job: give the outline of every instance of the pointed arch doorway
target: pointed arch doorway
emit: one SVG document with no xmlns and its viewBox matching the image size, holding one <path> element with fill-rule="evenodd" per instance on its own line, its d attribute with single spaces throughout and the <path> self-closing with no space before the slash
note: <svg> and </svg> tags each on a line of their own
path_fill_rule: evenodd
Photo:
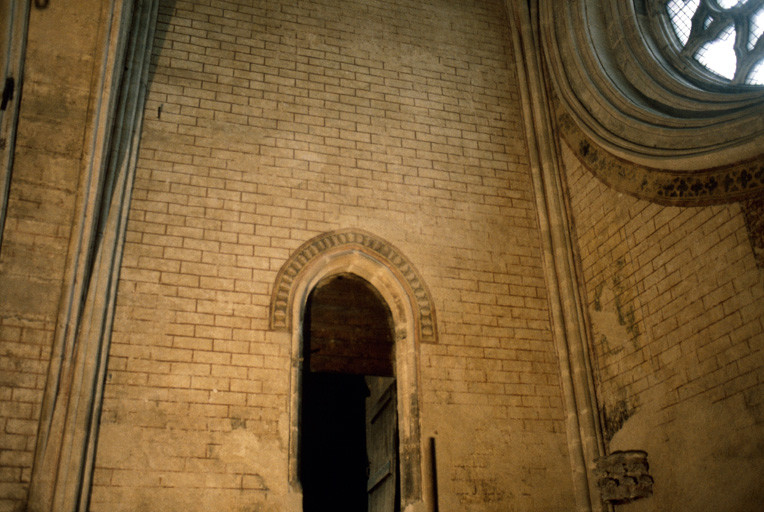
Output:
<svg viewBox="0 0 764 512">
<path fill-rule="evenodd" d="M 396 399 L 393 358 L 394 337 L 390 312 L 384 301 L 368 282 L 352 274 L 340 274 L 325 278 L 310 292 L 303 322 L 303 366 L 298 456 L 299 478 L 303 491 L 303 512 L 319 512 L 330 510 L 341 512 L 400 512 Z"/>
<path fill-rule="evenodd" d="M 303 495 L 303 438 L 306 428 L 303 418 L 306 386 L 303 381 L 310 372 L 305 369 L 312 355 L 305 352 L 306 316 L 312 292 L 321 284 L 327 283 L 338 276 L 357 278 L 363 280 L 389 312 L 389 330 L 392 337 L 391 360 L 395 378 L 385 387 L 383 383 L 376 388 L 365 378 L 364 383 L 370 390 L 377 389 L 380 399 L 394 405 L 389 409 L 396 418 L 392 423 L 397 429 L 398 442 L 395 468 L 391 467 L 400 497 L 400 510 L 424 504 L 421 432 L 419 414 L 419 343 L 437 343 L 435 314 L 429 292 L 417 270 L 398 250 L 385 241 L 363 231 L 344 230 L 326 233 L 308 241 L 295 251 L 280 269 L 272 292 L 270 318 L 272 331 L 285 331 L 290 339 L 292 360 L 289 420 L 289 481 L 293 494 Z M 376 476 L 371 468 L 368 475 L 371 480 Z"/>
</svg>

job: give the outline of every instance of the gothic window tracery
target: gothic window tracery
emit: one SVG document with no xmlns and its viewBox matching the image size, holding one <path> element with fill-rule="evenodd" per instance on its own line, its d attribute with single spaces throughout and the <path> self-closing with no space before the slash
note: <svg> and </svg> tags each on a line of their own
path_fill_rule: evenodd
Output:
<svg viewBox="0 0 764 512">
<path fill-rule="evenodd" d="M 689 64 L 690 70 L 700 77 L 714 81 L 719 79 L 731 85 L 764 85 L 764 37 L 764 0 L 655 0 L 655 9 L 660 10 L 667 20 L 666 25 L 671 26 L 666 35 L 673 39 L 679 56 Z"/>
</svg>

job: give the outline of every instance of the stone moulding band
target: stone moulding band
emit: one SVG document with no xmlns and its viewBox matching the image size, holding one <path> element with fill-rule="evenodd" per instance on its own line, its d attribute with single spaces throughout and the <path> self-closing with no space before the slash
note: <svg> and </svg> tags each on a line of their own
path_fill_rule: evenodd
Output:
<svg viewBox="0 0 764 512">
<path fill-rule="evenodd" d="M 577 126 L 570 115 L 561 108 L 558 108 L 557 115 L 558 128 L 564 139 L 585 166 L 606 184 L 621 192 L 660 204 L 676 206 L 699 206 L 733 202 L 761 196 L 764 192 L 764 156 L 750 159 L 727 166 L 721 166 L 690 173 L 685 173 L 642 166 L 625 160 L 611 154 L 593 141 Z"/>
<path fill-rule="evenodd" d="M 325 254 L 341 249 L 355 249 L 371 255 L 384 262 L 402 277 L 402 281 L 409 287 L 412 299 L 418 309 L 417 322 L 420 343 L 437 343 L 435 324 L 435 314 L 430 294 L 417 270 L 396 248 L 387 242 L 369 233 L 359 230 L 339 230 L 320 235 L 308 241 L 298 248 L 279 270 L 273 289 L 270 310 L 270 329 L 280 331 L 288 330 L 291 325 L 291 311 L 289 306 L 295 280 L 305 268 Z"/>
</svg>

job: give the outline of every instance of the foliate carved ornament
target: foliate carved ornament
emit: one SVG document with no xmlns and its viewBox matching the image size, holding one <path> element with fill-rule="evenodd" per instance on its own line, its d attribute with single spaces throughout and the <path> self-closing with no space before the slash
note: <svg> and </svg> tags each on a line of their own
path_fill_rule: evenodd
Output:
<svg viewBox="0 0 764 512">
<path fill-rule="evenodd" d="M 652 495 L 653 478 L 649 475 L 649 466 L 647 460 L 647 453 L 640 450 L 631 450 L 627 451 L 617 451 L 600 458 L 596 462 L 597 483 L 601 493 L 602 500 L 612 504 L 624 504 L 642 498 L 648 497 Z"/>
<path fill-rule="evenodd" d="M 569 114 L 559 109 L 557 113 L 558 127 L 565 140 L 584 165 L 604 182 L 621 192 L 661 204 L 683 206 L 697 206 L 732 202 L 759 196 L 764 194 L 764 158 L 758 157 L 746 160 L 730 165 L 711 168 L 693 172 L 680 172 L 644 166 L 627 161 L 612 154 L 591 140 L 577 126 Z"/>
</svg>

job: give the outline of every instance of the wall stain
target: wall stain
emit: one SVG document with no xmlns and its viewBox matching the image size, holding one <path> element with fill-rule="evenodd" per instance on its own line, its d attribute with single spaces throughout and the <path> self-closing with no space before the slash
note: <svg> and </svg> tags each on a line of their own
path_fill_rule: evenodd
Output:
<svg viewBox="0 0 764 512">
<path fill-rule="evenodd" d="M 594 310 L 599 312 L 602 311 L 602 306 L 601 299 L 603 290 L 605 285 L 605 281 L 601 281 L 595 288 L 594 299 L 593 304 Z"/>
<path fill-rule="evenodd" d="M 611 406 L 605 404 L 602 409 L 603 419 L 603 434 L 606 442 L 609 443 L 617 432 L 621 429 L 625 422 L 636 412 L 637 408 L 636 404 L 631 404 L 624 400 L 620 400 Z"/>
<path fill-rule="evenodd" d="M 758 268 L 764 269 L 764 198 L 760 197 L 754 198 L 741 202 L 741 207 L 755 260 Z"/>
<path fill-rule="evenodd" d="M 623 305 L 621 301 L 621 296 L 625 293 L 626 288 L 617 272 L 612 277 L 613 288 L 615 293 L 614 303 L 618 317 L 619 324 L 626 327 L 627 331 L 635 338 L 640 335 L 639 327 L 635 319 L 635 312 L 632 304 Z M 619 259 L 616 263 L 620 271 L 625 264 L 623 260 Z"/>
<path fill-rule="evenodd" d="M 623 351 L 623 346 L 613 346 L 609 341 L 605 334 L 601 334 L 598 340 L 600 344 L 604 349 L 604 353 L 608 355 L 614 355 L 619 353 Z"/>
<path fill-rule="evenodd" d="M 624 326 L 633 339 L 637 338 L 641 333 L 636 318 L 634 308 L 632 304 L 623 304 L 622 299 L 628 288 L 619 274 L 625 266 L 625 261 L 621 258 L 615 262 L 616 270 L 613 274 L 610 280 L 603 280 L 595 287 L 593 301 L 593 310 L 599 312 L 603 311 L 603 292 L 607 285 L 612 290 L 613 296 L 613 303 L 619 326 Z"/>
</svg>

